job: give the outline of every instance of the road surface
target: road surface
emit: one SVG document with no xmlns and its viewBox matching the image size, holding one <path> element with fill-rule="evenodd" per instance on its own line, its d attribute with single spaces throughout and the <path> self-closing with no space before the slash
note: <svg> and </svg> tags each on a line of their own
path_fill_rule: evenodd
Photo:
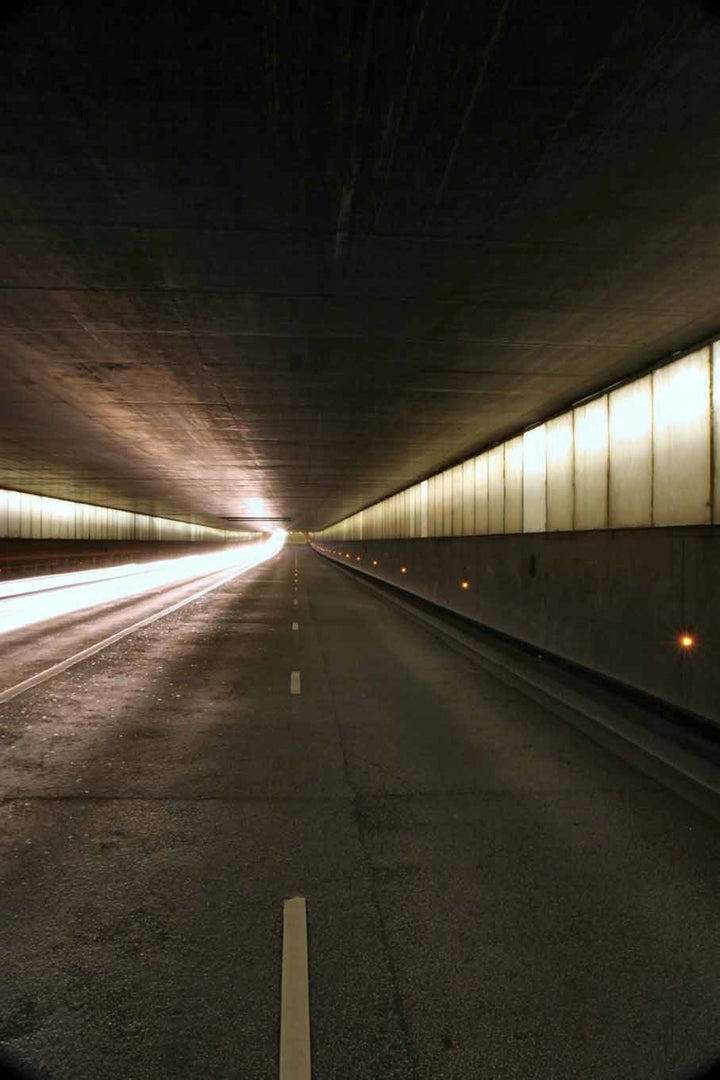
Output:
<svg viewBox="0 0 720 1080">
<path fill-rule="evenodd" d="M 280 555 L 0 706 L 0 1039 L 45 1069 L 52 1080 L 181 1080 L 196 1078 L 272 1080 L 278 1076 L 283 902 L 296 895 L 307 901 L 313 1080 L 469 1080 L 681 1077 L 720 1049 L 720 829 L 715 823 L 432 635 L 427 629 L 306 548 L 287 547 Z M 24 631 L 3 641 L 2 687 L 162 607 L 157 595 Z M 169 589 L 168 603 L 192 587 Z"/>
</svg>

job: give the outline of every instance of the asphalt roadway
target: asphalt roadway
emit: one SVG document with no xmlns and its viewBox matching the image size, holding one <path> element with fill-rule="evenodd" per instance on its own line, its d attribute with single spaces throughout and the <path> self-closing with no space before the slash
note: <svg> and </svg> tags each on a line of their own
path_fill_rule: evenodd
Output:
<svg viewBox="0 0 720 1080">
<path fill-rule="evenodd" d="M 306 548 L 287 547 L 281 555 L 0 706 L 0 1039 L 44 1069 L 51 1080 L 269 1080 L 277 1077 L 283 900 L 297 894 L 307 898 L 313 1080 L 464 1080 L 518 1078 L 681 1078 L 720 1049 L 720 826 L 431 634 L 427 629 Z M 158 607 L 156 596 L 5 640 L 1 676 L 7 686 L 58 656 Z"/>
</svg>

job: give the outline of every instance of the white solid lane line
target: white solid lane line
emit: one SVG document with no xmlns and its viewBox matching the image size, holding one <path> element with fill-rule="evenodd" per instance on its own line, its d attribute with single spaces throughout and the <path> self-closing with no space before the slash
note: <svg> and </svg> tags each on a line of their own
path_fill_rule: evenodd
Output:
<svg viewBox="0 0 720 1080">
<path fill-rule="evenodd" d="M 283 944 L 281 994 L 280 1059 L 279 1080 L 311 1080 L 309 991 L 306 900 L 302 897 L 295 897 L 284 902 L 283 911 Z"/>
<path fill-rule="evenodd" d="M 301 686 L 300 671 L 292 671 L 290 679 L 290 691 L 291 695 L 297 695 L 301 693 Z"/>
<path fill-rule="evenodd" d="M 297 622 L 293 622 L 292 625 L 292 630 L 294 631 L 298 631 L 299 629 L 299 623 Z"/>
</svg>

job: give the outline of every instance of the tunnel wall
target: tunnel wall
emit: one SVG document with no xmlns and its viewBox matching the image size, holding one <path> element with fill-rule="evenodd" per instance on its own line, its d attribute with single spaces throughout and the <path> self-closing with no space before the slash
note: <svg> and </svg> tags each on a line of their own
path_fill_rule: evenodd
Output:
<svg viewBox="0 0 720 1080">
<path fill-rule="evenodd" d="M 190 542 L 220 542 L 256 539 L 259 533 L 226 529 L 77 502 L 0 488 L 0 539 L 83 540 Z"/>
<path fill-rule="evenodd" d="M 553 418 L 372 505 L 314 534 L 318 537 L 342 540 L 533 533 L 720 524 L 720 346 L 705 346 L 579 404 Z"/>
<path fill-rule="evenodd" d="M 637 529 L 475 537 L 333 541 L 316 538 L 311 543 L 322 554 L 369 577 L 379 579 L 471 619 L 680 707 L 720 722 L 720 528 Z M 679 635 L 685 631 L 693 632 L 697 643 L 691 651 L 680 648 Z"/>
<path fill-rule="evenodd" d="M 720 721 L 720 430 L 720 343 L 699 347 L 581 402 L 559 414 L 313 534 L 312 542 L 322 553 L 504 633 L 680 707 Z M 692 631 L 697 644 L 686 651 L 678 645 L 681 634 Z"/>
</svg>

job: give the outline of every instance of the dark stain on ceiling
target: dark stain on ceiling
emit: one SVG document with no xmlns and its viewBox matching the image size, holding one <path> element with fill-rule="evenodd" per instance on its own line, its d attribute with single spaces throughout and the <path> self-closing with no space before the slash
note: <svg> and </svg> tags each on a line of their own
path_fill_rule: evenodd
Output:
<svg viewBox="0 0 720 1080">
<path fill-rule="evenodd" d="M 3 486 L 210 522 L 246 517 L 262 498 L 267 515 L 309 528 L 322 526 L 715 331 L 720 321 L 720 21 L 715 4 L 648 0 L 588 4 L 548 0 L 266 0 L 258 3 L 17 4 L 2 25 L 0 144 L 0 482 Z"/>
</svg>

